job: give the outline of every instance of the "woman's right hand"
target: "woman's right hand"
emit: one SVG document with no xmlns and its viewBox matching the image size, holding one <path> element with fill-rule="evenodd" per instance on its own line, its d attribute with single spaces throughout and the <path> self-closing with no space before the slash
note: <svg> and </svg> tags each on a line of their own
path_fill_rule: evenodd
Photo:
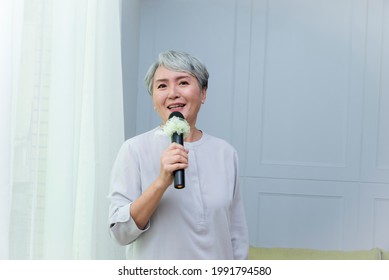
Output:
<svg viewBox="0 0 389 280">
<path fill-rule="evenodd" d="M 172 143 L 169 147 L 162 152 L 160 160 L 160 173 L 158 178 L 163 186 L 167 187 L 172 184 L 173 180 L 173 172 L 180 169 L 184 169 L 188 167 L 188 150 L 181 145 L 177 143 Z"/>
<path fill-rule="evenodd" d="M 185 169 L 188 165 L 188 151 L 181 145 L 173 142 L 169 147 L 162 152 L 160 159 L 160 173 L 156 180 L 131 204 L 130 210 L 130 214 L 139 229 L 145 229 L 147 224 L 159 203 L 165 191 L 173 183 L 173 172 L 179 169 Z"/>
</svg>

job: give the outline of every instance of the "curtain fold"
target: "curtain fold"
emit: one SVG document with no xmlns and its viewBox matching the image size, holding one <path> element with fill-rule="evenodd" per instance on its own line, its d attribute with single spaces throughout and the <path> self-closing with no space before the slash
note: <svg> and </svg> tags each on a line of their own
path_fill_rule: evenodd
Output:
<svg viewBox="0 0 389 280">
<path fill-rule="evenodd" d="M 6 11 L 12 11 L 11 3 L 5 3 L 1 2 L 0 11 L 0 35 L 4 40 L 0 47 L 0 92 L 1 96 L 0 109 L 0 135 L 10 134 L 11 128 L 10 124 L 11 120 L 11 110 L 12 106 L 10 93 L 12 89 L 12 76 L 9 70 L 12 64 L 11 59 L 12 55 L 11 50 L 11 33 L 12 13 L 6 13 Z M 0 181 L 0 249 L 0 259 L 7 259 L 9 249 L 8 242 L 9 234 L 8 229 L 10 203 L 9 205 L 11 175 L 9 163 L 11 162 L 11 139 L 1 136 L 0 141 L 0 149 L 1 153 L 0 160 L 0 168 L 1 172 Z"/>
<path fill-rule="evenodd" d="M 14 144 L 10 136 L 13 135 L 14 127 L 14 122 L 13 118 L 15 107 L 15 99 L 11 93 L 18 90 L 17 77 L 19 70 L 21 29 L 23 13 L 23 0 L 10 1 L 6 0 L 0 0 L 0 100 L 0 192 L 0 259 L 7 259 L 9 256 L 9 229 L 11 202 L 12 183 L 13 169 L 12 171 L 13 146 Z"/>
<path fill-rule="evenodd" d="M 1 257 L 13 259 L 115 259 L 124 257 L 122 248 L 115 245 L 109 237 L 107 228 L 109 179 L 110 170 L 117 152 L 124 139 L 120 37 L 120 27 L 119 0 L 70 0 L 64 1 L 30 0 L 20 2 L 22 6 L 21 40 L 11 39 L 13 45 L 18 44 L 20 56 L 20 68 L 15 74 L 17 87 L 10 88 L 9 82 L 5 85 L 7 94 L 1 96 L 2 109 L 12 103 L 15 109 L 2 111 L 1 133 L 2 137 L 0 154 L 8 155 L 0 161 L 9 176 L 1 178 L 1 201 L 9 203 L 1 206 L 1 210 L 11 209 L 7 212 L 1 211 Z M 6 32 L 2 32 L 1 37 L 10 35 Z M 18 65 L 15 60 L 7 64 Z"/>
</svg>

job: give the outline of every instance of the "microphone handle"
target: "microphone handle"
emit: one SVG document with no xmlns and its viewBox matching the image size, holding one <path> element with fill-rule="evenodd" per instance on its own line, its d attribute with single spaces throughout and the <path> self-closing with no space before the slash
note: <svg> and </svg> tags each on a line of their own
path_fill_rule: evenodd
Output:
<svg viewBox="0 0 389 280">
<path fill-rule="evenodd" d="M 184 169 L 180 169 L 173 172 L 174 178 L 174 187 L 177 189 L 183 189 L 185 186 L 185 178 Z M 172 142 L 174 142 L 183 145 L 183 135 L 175 132 L 172 136 Z"/>
</svg>

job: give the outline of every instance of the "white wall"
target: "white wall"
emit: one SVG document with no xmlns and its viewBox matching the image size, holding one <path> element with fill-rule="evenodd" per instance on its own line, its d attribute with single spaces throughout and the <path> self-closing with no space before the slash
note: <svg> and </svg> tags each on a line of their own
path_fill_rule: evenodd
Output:
<svg viewBox="0 0 389 280">
<path fill-rule="evenodd" d="M 122 48 L 122 59 L 123 81 L 123 89 L 124 93 L 123 97 L 123 101 L 125 120 L 125 134 L 126 138 L 133 137 L 136 133 L 136 124 L 135 120 L 136 116 L 136 103 L 138 91 L 138 87 L 137 83 L 138 79 L 139 47 L 140 19 L 141 16 L 140 11 L 141 0 L 121 0 L 121 9 L 122 13 L 121 17 L 122 29 L 121 31 L 122 35 L 122 40 L 121 44 Z"/>
<path fill-rule="evenodd" d="M 209 0 L 205 1 L 191 0 L 142 0 L 140 4 L 139 44 L 131 52 L 139 57 L 136 100 L 136 119 L 125 119 L 132 124 L 136 123 L 136 133 L 146 131 L 159 124 L 159 118 L 155 113 L 151 101 L 143 85 L 144 74 L 159 52 L 168 49 L 185 50 L 199 57 L 208 67 L 210 79 L 207 101 L 200 113 L 198 127 L 212 134 L 226 139 L 236 147 L 240 155 L 242 182 L 252 245 L 270 247 L 298 247 L 328 249 L 354 249 L 380 247 L 389 250 L 389 134 L 389 84 L 388 80 L 389 62 L 389 0 L 343 0 L 322 1 L 292 0 Z"/>
</svg>

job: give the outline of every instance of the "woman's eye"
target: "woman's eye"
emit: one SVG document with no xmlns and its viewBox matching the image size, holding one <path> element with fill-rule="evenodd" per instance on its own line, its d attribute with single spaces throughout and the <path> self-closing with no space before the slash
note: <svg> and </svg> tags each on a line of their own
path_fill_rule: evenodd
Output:
<svg viewBox="0 0 389 280">
<path fill-rule="evenodd" d="M 164 84 L 160 84 L 156 87 L 159 89 L 166 88 L 166 85 Z"/>
<path fill-rule="evenodd" d="M 186 81 L 182 81 L 181 80 L 180 85 L 187 85 L 190 84 Z"/>
</svg>

